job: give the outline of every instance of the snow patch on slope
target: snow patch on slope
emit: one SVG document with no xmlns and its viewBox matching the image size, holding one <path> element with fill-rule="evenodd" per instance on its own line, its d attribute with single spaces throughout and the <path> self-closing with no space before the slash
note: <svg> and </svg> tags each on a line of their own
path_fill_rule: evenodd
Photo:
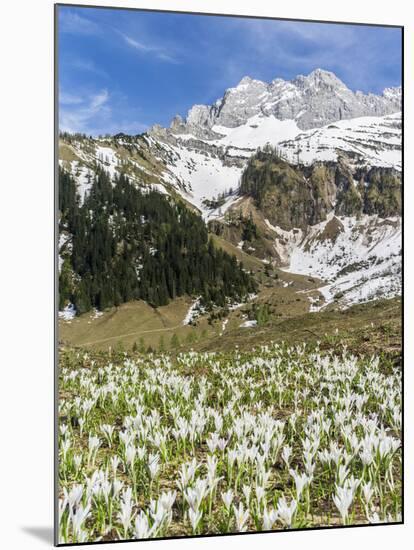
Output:
<svg viewBox="0 0 414 550">
<path fill-rule="evenodd" d="M 299 228 L 294 228 L 289 231 L 282 229 L 281 227 L 272 225 L 267 218 L 265 222 L 268 228 L 274 232 L 276 236 L 273 246 L 280 259 L 281 265 L 288 265 L 293 251 L 301 241 L 303 237 L 303 231 Z"/>
<path fill-rule="evenodd" d="M 314 129 L 298 134 L 295 138 L 279 143 L 279 148 L 288 161 L 296 164 L 298 156 L 301 163 L 310 164 L 316 161 L 337 161 L 338 151 L 345 151 L 373 166 L 393 167 L 401 171 L 401 112 L 383 117 L 363 117 L 347 120 L 341 120 L 318 129 Z"/>
<path fill-rule="evenodd" d="M 392 297 L 401 293 L 401 218 L 392 218 L 382 219 L 377 216 L 364 216 L 358 219 L 354 217 L 337 217 L 343 228 L 333 239 L 321 237 L 329 220 L 311 227 L 299 246 L 294 247 L 290 259 L 290 264 L 286 271 L 320 278 L 327 283 L 319 289 L 325 300 L 323 307 L 335 301 L 344 306 L 367 301 L 380 297 L 385 298 Z"/>
<path fill-rule="evenodd" d="M 202 314 L 206 311 L 205 310 L 201 304 L 201 297 L 198 297 L 189 308 L 185 317 L 181 323 L 185 326 L 190 324 Z"/>
<path fill-rule="evenodd" d="M 74 319 L 76 315 L 76 309 L 74 305 L 72 304 L 68 304 L 63 310 L 58 312 L 58 315 L 59 319 L 66 321 L 70 321 Z"/>
<path fill-rule="evenodd" d="M 221 194 L 229 192 L 231 188 L 235 191 L 238 187 L 242 169 L 236 166 L 227 166 L 218 158 L 202 152 L 180 146 L 164 145 L 164 148 L 170 152 L 170 161 L 166 172 L 164 172 L 164 179 L 169 183 L 173 184 L 176 190 L 187 200 L 207 215 L 211 212 L 202 202 L 206 200 L 211 200 Z M 235 199 L 234 196 L 228 205 Z"/>
<path fill-rule="evenodd" d="M 229 128 L 222 126 L 214 126 L 212 130 L 225 136 L 221 139 L 211 141 L 214 143 L 227 146 L 255 149 L 268 143 L 276 144 L 284 140 L 289 140 L 295 138 L 301 131 L 294 120 L 278 120 L 272 115 L 268 116 L 258 115 L 254 115 L 244 124 L 235 128 Z"/>
<path fill-rule="evenodd" d="M 85 198 L 89 192 L 93 182 L 93 174 L 90 169 L 86 166 L 80 161 L 75 160 L 71 161 L 61 161 L 60 159 L 59 164 L 69 171 L 74 178 L 77 186 L 77 190 L 79 195 L 81 204 L 84 202 Z"/>
<path fill-rule="evenodd" d="M 257 320 L 246 320 L 248 321 L 244 321 L 240 326 L 240 328 L 252 328 L 257 326 Z"/>
<path fill-rule="evenodd" d="M 112 180 L 114 178 L 117 172 L 118 166 L 118 158 L 116 154 L 112 148 L 107 146 L 96 146 L 96 154 L 97 160 L 101 163 L 105 170 L 109 172 Z"/>
</svg>

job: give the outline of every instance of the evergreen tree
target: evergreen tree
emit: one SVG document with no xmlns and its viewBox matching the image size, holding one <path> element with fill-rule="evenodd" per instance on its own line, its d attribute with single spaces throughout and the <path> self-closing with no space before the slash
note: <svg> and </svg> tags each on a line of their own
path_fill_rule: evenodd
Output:
<svg viewBox="0 0 414 550">
<path fill-rule="evenodd" d="M 139 340 L 139 348 L 138 348 L 140 353 L 145 353 L 145 342 L 143 337 L 141 336 Z"/>
<path fill-rule="evenodd" d="M 242 237 L 243 240 L 247 241 L 251 241 L 257 238 L 257 227 L 253 220 L 252 214 L 251 212 L 249 218 L 246 219 L 248 220 L 244 220 L 244 227 Z"/>
</svg>

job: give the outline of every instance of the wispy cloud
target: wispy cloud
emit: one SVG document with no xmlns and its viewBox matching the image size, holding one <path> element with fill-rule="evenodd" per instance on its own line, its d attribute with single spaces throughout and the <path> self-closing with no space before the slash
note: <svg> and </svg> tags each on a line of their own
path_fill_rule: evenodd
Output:
<svg viewBox="0 0 414 550">
<path fill-rule="evenodd" d="M 69 93 L 65 92 L 61 92 L 59 97 L 59 101 L 61 105 L 78 105 L 82 103 L 83 101 L 82 97 Z"/>
<path fill-rule="evenodd" d="M 70 66 L 78 70 L 91 73 L 95 75 L 104 77 L 109 79 L 109 76 L 107 72 L 91 60 L 85 59 L 74 59 L 70 62 Z"/>
<path fill-rule="evenodd" d="M 172 55 L 164 47 L 142 42 L 130 37 L 129 35 L 119 32 L 126 44 L 139 52 L 146 54 L 150 54 L 163 61 L 170 63 L 179 63 L 178 59 Z"/>
<path fill-rule="evenodd" d="M 60 130 L 71 132 L 79 132 L 92 135 L 107 134 L 114 134 L 122 132 L 128 134 L 136 134 L 141 133 L 148 129 L 148 125 L 132 118 L 135 113 L 130 112 L 131 118 L 126 118 L 127 113 L 121 109 L 121 114 L 119 111 L 119 106 L 116 100 L 111 102 L 112 96 L 106 88 L 100 91 L 82 96 L 70 93 L 66 91 L 61 91 L 59 95 L 59 126 Z"/>
<path fill-rule="evenodd" d="M 79 34 L 86 35 L 95 35 L 100 34 L 101 30 L 98 24 L 88 18 L 81 16 L 77 13 L 72 11 L 68 11 L 67 9 L 62 9 L 64 10 L 60 10 L 59 17 L 59 31 L 63 33 Z"/>
<path fill-rule="evenodd" d="M 107 102 L 109 98 L 109 94 L 107 90 L 103 90 L 99 93 L 93 96 L 92 97 L 90 103 L 90 108 L 93 110 L 99 109 L 103 107 Z"/>
<path fill-rule="evenodd" d="M 108 104 L 109 98 L 109 92 L 104 88 L 103 90 L 85 97 L 75 96 L 66 92 L 61 92 L 59 96 L 60 111 L 59 114 L 60 121 L 59 125 L 61 130 L 65 130 L 71 132 L 83 132 L 90 133 L 98 117 L 101 123 L 110 119 L 111 109 Z"/>
</svg>

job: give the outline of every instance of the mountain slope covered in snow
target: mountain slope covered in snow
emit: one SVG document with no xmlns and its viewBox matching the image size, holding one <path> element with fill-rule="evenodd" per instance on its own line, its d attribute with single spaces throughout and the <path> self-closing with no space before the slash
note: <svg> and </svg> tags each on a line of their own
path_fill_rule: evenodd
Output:
<svg viewBox="0 0 414 550">
<path fill-rule="evenodd" d="M 311 275 L 322 279 L 326 282 L 319 290 L 322 296 L 313 305 L 314 309 L 336 302 L 342 307 L 379 298 L 387 298 L 401 294 L 401 221 L 399 217 L 381 219 L 377 216 L 347 217 L 334 217 L 333 212 L 325 222 L 310 227 L 306 234 L 297 246 L 293 248 L 290 258 L 288 270 L 293 273 Z"/>
</svg>

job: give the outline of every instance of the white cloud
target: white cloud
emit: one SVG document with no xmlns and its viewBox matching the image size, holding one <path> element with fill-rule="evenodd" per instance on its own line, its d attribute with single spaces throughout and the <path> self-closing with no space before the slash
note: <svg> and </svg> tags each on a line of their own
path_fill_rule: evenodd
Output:
<svg viewBox="0 0 414 550">
<path fill-rule="evenodd" d="M 144 43 L 133 38 L 121 32 L 120 33 L 126 43 L 131 47 L 140 52 L 145 53 L 153 54 L 157 58 L 163 61 L 173 63 L 178 63 L 177 59 L 169 53 L 162 47 L 147 43 Z"/>
<path fill-rule="evenodd" d="M 93 61 L 85 59 L 77 59 L 75 58 L 69 62 L 72 67 L 76 69 L 98 75 L 103 77 L 108 78 L 108 73 L 101 67 L 96 65 Z"/>
<path fill-rule="evenodd" d="M 83 99 L 79 96 L 72 94 L 64 92 L 61 92 L 59 97 L 59 101 L 61 105 L 78 105 L 83 102 Z"/>
<path fill-rule="evenodd" d="M 65 8 L 59 7 L 59 31 L 65 33 L 78 34 L 91 35 L 95 35 L 100 33 L 100 27 L 95 22 L 72 11 L 69 11 Z"/>
<path fill-rule="evenodd" d="M 97 93 L 84 97 L 73 96 L 65 92 L 60 92 L 59 101 L 60 106 L 59 111 L 59 125 L 61 130 L 65 130 L 71 132 L 80 132 L 91 133 L 91 128 L 97 117 L 101 123 L 110 117 L 111 109 L 108 104 L 109 96 L 108 90 L 104 89 Z"/>
<path fill-rule="evenodd" d="M 121 118 L 111 104 L 112 97 L 106 88 L 95 93 L 83 96 L 74 95 L 65 91 L 60 92 L 59 101 L 59 126 L 60 130 L 73 133 L 78 132 L 90 135 L 125 133 L 133 135 L 141 133 L 148 129 L 148 125 L 136 120 L 129 118 L 125 119 L 125 112 Z"/>
<path fill-rule="evenodd" d="M 109 94 L 107 90 L 103 90 L 99 93 L 91 97 L 90 106 L 91 109 L 95 111 L 100 109 L 107 102 L 109 98 Z"/>
<path fill-rule="evenodd" d="M 133 39 L 128 36 L 123 34 L 124 40 L 131 46 L 139 50 L 144 51 L 150 51 L 153 49 L 141 43 L 136 40 Z"/>
</svg>

